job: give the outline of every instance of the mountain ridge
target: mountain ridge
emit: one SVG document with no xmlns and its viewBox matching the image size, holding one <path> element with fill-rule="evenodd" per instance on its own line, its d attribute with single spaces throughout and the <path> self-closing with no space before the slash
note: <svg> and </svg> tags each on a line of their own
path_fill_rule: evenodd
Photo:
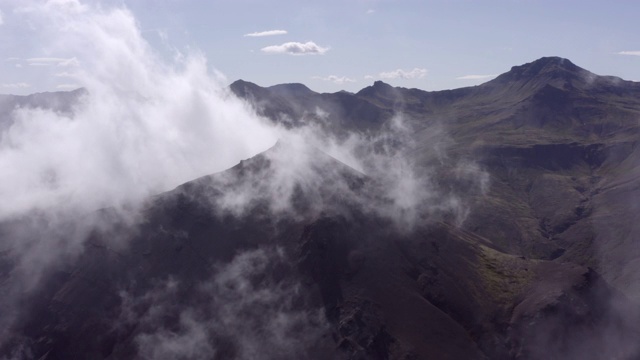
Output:
<svg viewBox="0 0 640 360">
<path fill-rule="evenodd" d="M 418 221 L 403 222 L 411 213 L 395 210 L 384 186 L 390 184 L 375 178 L 394 171 L 391 160 L 377 173 L 365 175 L 316 148 L 305 152 L 285 140 L 225 171 L 195 179 L 150 199 L 137 223 L 112 229 L 96 228 L 84 245 L 79 258 L 50 273 L 51 281 L 25 304 L 18 325 L 8 330 L 12 338 L 0 347 L 3 356 L 26 346 L 36 359 L 51 360 L 66 358 L 128 359 L 145 357 L 142 339 L 180 339 L 200 331 L 199 341 L 215 349 L 214 359 L 243 358 L 244 337 L 255 335 L 265 358 L 428 359 L 599 359 L 604 356 L 631 359 L 639 357 L 640 311 L 640 213 L 634 200 L 640 196 L 640 97 L 636 96 L 636 85 L 596 76 L 563 58 L 547 57 L 517 67 L 480 86 L 434 92 L 401 88 L 378 82 L 356 93 L 319 94 L 298 83 L 264 88 L 246 81 L 235 81 L 229 89 L 271 122 L 291 128 L 316 125 L 339 142 L 352 133 L 385 156 L 384 150 L 405 149 L 401 159 L 426 175 L 428 182 L 418 184 L 419 189 L 429 188 L 434 194 L 417 202 Z M 106 245 L 113 238 L 126 238 L 126 246 L 116 252 Z M 289 348 L 270 336 L 304 339 Z M 449 206 L 457 203 L 463 219 L 459 222 Z M 403 132 L 392 131 L 400 120 Z"/>
<path fill-rule="evenodd" d="M 523 80 L 529 80 L 536 77 L 541 77 L 548 81 L 558 80 L 575 81 L 579 81 L 585 83 L 581 85 L 591 84 L 598 80 L 603 83 L 621 83 L 629 85 L 637 84 L 637 82 L 626 80 L 615 76 L 605 75 L 598 75 L 576 65 L 568 59 L 556 56 L 546 56 L 528 63 L 511 67 L 511 69 L 490 80 L 478 85 L 450 89 L 434 90 L 429 91 L 416 88 L 395 87 L 380 80 L 375 80 L 372 85 L 364 87 L 354 94 L 358 95 L 361 92 L 370 93 L 375 90 L 379 91 L 388 92 L 392 88 L 397 89 L 419 91 L 427 93 L 436 93 L 443 92 L 460 91 L 464 89 L 472 89 L 485 86 L 489 84 L 509 82 L 515 82 Z M 288 92 L 296 92 L 297 89 L 303 89 L 307 92 L 310 91 L 316 94 L 333 94 L 338 93 L 319 93 L 309 89 L 306 85 L 299 83 L 291 83 L 287 84 L 281 84 L 265 87 L 267 89 L 289 89 Z M 232 89 L 242 84 L 249 84 L 260 87 L 259 85 L 240 79 L 233 82 L 230 86 Z"/>
</svg>

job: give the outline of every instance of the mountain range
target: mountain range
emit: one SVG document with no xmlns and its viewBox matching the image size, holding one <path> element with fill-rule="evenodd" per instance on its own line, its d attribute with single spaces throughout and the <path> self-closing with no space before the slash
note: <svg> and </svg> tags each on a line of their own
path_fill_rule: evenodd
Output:
<svg viewBox="0 0 640 360">
<path fill-rule="evenodd" d="M 225 171 L 199 178 L 148 199 L 139 215 L 130 220 L 109 207 L 86 216 L 108 226 L 95 226 L 84 241 L 82 252 L 50 270 L 39 288 L 20 298 L 20 310 L 9 328 L 0 333 L 0 355 L 6 358 L 61 359 L 560 359 L 640 359 L 640 260 L 638 199 L 640 195 L 640 83 L 594 74 L 559 57 L 546 57 L 514 68 L 479 86 L 433 92 L 395 87 L 379 81 L 357 92 L 316 93 L 300 83 L 264 87 L 238 79 L 229 90 L 270 122 L 294 131 L 311 127 L 347 143 L 354 133 L 367 145 L 356 150 L 379 155 L 385 161 L 376 168 L 357 168 L 322 148 L 303 146 L 287 139 Z M 3 103 L 32 104 L 64 110 L 84 91 L 24 97 L 0 97 Z M 37 215 L 0 223 L 0 236 L 9 237 L 35 226 Z M 11 249 L 0 249 L 0 282 L 5 290 L 13 287 Z M 386 174 L 406 168 L 413 170 L 396 176 Z"/>
</svg>

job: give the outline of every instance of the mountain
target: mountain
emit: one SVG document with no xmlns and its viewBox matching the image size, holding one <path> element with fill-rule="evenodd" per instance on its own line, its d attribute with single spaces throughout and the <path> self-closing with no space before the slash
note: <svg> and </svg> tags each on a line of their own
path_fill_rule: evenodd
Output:
<svg viewBox="0 0 640 360">
<path fill-rule="evenodd" d="M 590 73 L 565 59 L 550 57 L 515 67 L 491 81 L 475 87 L 433 92 L 395 87 L 378 81 L 356 93 L 319 94 L 298 83 L 264 88 L 240 79 L 229 88 L 254 106 L 259 114 L 292 129 L 313 124 L 341 138 L 349 131 L 394 154 L 398 150 L 416 169 L 426 169 L 429 181 L 415 185 L 431 192 L 410 208 L 402 207 L 384 176 L 354 169 L 322 151 L 282 140 L 272 148 L 223 172 L 196 179 L 148 200 L 141 215 L 131 221 L 110 208 L 92 214 L 99 224 L 84 242 L 82 254 L 51 272 L 45 286 L 26 299 L 0 351 L 4 357 L 20 354 L 37 359 L 234 358 L 309 359 L 587 359 L 639 357 L 640 299 L 637 193 L 640 189 L 638 139 L 640 107 L 640 84 Z M 26 226 L 19 221 L 0 224 L 3 237 Z M 3 286 L 11 282 L 11 265 L 0 260 L 2 279 Z M 401 117 L 403 130 L 385 137 Z"/>
<path fill-rule="evenodd" d="M 492 184 L 489 194 L 481 202 L 466 227 L 490 239 L 500 233 L 505 234 L 503 250 L 518 255 L 535 255 L 548 258 L 568 249 L 567 256 L 581 256 L 573 252 L 592 245 L 576 245 L 583 241 L 582 225 L 590 227 L 594 200 L 599 201 L 607 195 L 599 193 L 607 182 L 620 182 L 612 179 L 622 176 L 629 180 L 635 172 L 635 149 L 637 144 L 640 84 L 611 77 L 598 76 L 578 67 L 568 60 L 552 57 L 515 67 L 493 80 L 478 86 L 453 90 L 429 92 L 414 89 L 394 88 L 379 81 L 351 96 L 375 105 L 379 111 L 375 118 L 384 123 L 400 112 L 410 124 L 416 144 L 431 143 L 434 125 L 442 127 L 451 139 L 448 152 L 451 157 L 476 159 L 491 174 Z M 326 101 L 330 107 L 338 106 L 330 100 L 334 94 L 316 94 L 314 100 L 319 108 Z M 373 123 L 361 123 L 358 129 L 365 132 L 372 127 Z M 415 155 L 421 161 L 430 161 L 423 152 L 417 151 Z M 287 112 L 273 104 L 270 113 Z M 595 265 L 595 259 L 581 259 L 580 263 Z M 548 204 L 554 199 L 562 199 L 555 204 Z M 491 214 L 491 219 L 483 219 L 486 214 Z M 276 122 L 279 116 L 270 116 Z"/>
<path fill-rule="evenodd" d="M 58 112 L 69 113 L 74 102 L 78 100 L 82 95 L 86 93 L 86 89 L 79 89 L 67 92 L 52 92 L 38 93 L 24 96 L 0 94 L 0 133 L 8 128 L 13 122 L 11 114 L 15 108 L 40 108 L 51 109 Z"/>
<path fill-rule="evenodd" d="M 238 80 L 230 85 L 231 91 L 240 97 L 250 100 L 260 114 L 291 127 L 301 126 L 311 121 L 337 133 L 342 133 L 346 130 L 378 129 L 393 112 L 381 109 L 369 101 L 345 92 L 340 92 L 332 94 L 317 94 L 301 84 L 286 84 L 263 88 L 249 82 Z"/>
</svg>

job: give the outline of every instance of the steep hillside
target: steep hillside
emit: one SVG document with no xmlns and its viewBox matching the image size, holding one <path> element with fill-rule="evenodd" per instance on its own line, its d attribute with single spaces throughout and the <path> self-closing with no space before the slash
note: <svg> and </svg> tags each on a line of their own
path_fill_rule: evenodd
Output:
<svg viewBox="0 0 640 360">
<path fill-rule="evenodd" d="M 479 162 L 490 175 L 491 185 L 488 194 L 477 200 L 464 228 L 490 239 L 507 253 L 545 259 L 559 258 L 596 268 L 620 290 L 635 298 L 640 296 L 636 286 L 640 281 L 634 274 L 640 274 L 630 268 L 637 258 L 635 242 L 633 194 L 637 178 L 637 152 L 640 112 L 640 84 L 613 77 L 596 75 L 562 58 L 547 57 L 519 66 L 480 86 L 443 91 L 429 92 L 416 89 L 394 88 L 379 81 L 353 95 L 338 93 L 376 106 L 377 114 L 364 119 L 388 119 L 400 114 L 412 128 L 416 159 L 426 164 L 442 160 L 433 158 L 431 143 L 442 140 L 442 135 L 434 139 L 434 127 L 447 137 L 442 147 L 449 160 L 466 159 Z M 336 94 L 312 94 L 305 92 L 306 101 L 312 97 L 317 108 Z M 365 132 L 370 130 L 373 122 L 361 122 L 358 130 Z M 272 107 L 270 111 L 288 112 L 285 108 Z M 298 100 L 293 94 L 287 101 L 294 103 Z M 616 223 L 609 231 L 606 224 Z"/>
<path fill-rule="evenodd" d="M 320 153 L 313 155 L 313 169 L 303 173 L 291 202 L 295 208 L 273 213 L 267 193 L 258 193 L 241 210 L 231 211 L 222 205 L 228 193 L 241 193 L 246 185 L 258 186 L 276 171 L 277 153 L 295 150 L 282 143 L 272 149 L 222 173 L 195 180 L 150 201 L 143 222 L 134 227 L 124 226 L 117 232 L 130 238 L 122 248 L 111 247 L 113 232 L 96 230 L 87 241 L 81 258 L 48 278 L 49 286 L 25 304 L 14 340 L 4 347 L 7 354 L 26 337 L 32 353 L 39 359 L 94 358 L 118 359 L 154 357 L 152 347 L 162 347 L 161 341 L 185 341 L 196 328 L 205 333 L 203 340 L 212 358 L 253 358 L 243 341 L 265 347 L 259 358 L 334 358 L 365 359 L 440 358 L 540 358 L 542 354 L 588 354 L 591 349 L 610 352 L 613 345 L 597 339 L 619 338 L 621 343 L 637 331 L 635 317 L 609 309 L 610 301 L 627 310 L 634 306 L 587 268 L 573 264 L 525 258 L 503 253 L 489 240 L 442 221 L 399 233 L 393 222 L 362 207 L 348 196 L 375 191 L 376 184 L 360 173 Z M 314 208 L 315 192 L 323 196 L 324 207 Z M 616 351 L 634 351 L 630 346 L 616 344 Z M 278 343 L 274 336 L 285 336 L 286 343 Z M 96 216 L 111 217 L 108 209 Z M 592 339 L 586 347 L 582 345 L 585 337 Z M 247 332 L 248 341 L 237 332 Z"/>
<path fill-rule="evenodd" d="M 225 171 L 200 178 L 149 199 L 137 216 L 107 207 L 76 221 L 94 224 L 80 251 L 48 271 L 36 292 L 28 292 L 16 282 L 10 249 L 0 249 L 0 290 L 24 291 L 13 325 L 0 331 L 0 355 L 7 358 L 62 359 L 516 359 L 632 359 L 640 357 L 640 277 L 636 193 L 638 189 L 640 84 L 593 74 L 562 58 L 543 58 L 514 68 L 480 86 L 433 92 L 393 87 L 380 81 L 355 93 L 317 94 L 301 84 L 284 84 L 266 88 L 241 80 L 231 84 L 231 91 L 251 104 L 258 113 L 290 129 L 312 125 L 343 141 L 356 133 L 374 159 L 386 156 L 376 172 L 352 168 L 318 148 L 285 140 Z M 0 223 L 0 236 L 54 236 L 36 214 Z M 384 176 L 400 169 L 398 177 Z"/>
</svg>

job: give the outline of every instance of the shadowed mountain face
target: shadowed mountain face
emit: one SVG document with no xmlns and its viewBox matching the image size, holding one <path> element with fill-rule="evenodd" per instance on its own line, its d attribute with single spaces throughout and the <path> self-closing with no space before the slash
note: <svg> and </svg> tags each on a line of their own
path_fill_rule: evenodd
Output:
<svg viewBox="0 0 640 360">
<path fill-rule="evenodd" d="M 13 327 L 3 332 L 0 354 L 6 357 L 44 359 L 333 359 L 632 359 L 640 357 L 637 339 L 640 334 L 640 262 L 637 201 L 639 167 L 640 84 L 595 75 L 562 58 L 544 58 L 514 68 L 481 86 L 436 92 L 397 88 L 378 81 L 357 93 L 318 94 L 297 83 L 264 88 L 242 80 L 231 84 L 231 90 L 273 121 L 294 128 L 313 124 L 340 137 L 353 132 L 375 140 L 400 116 L 409 136 L 396 141 L 408 142 L 410 163 L 429 172 L 434 191 L 464 199 L 467 210 L 464 217 L 431 207 L 417 207 L 417 220 L 409 224 L 389 215 L 394 210 L 383 180 L 350 167 L 316 149 L 306 150 L 284 142 L 226 171 L 197 179 L 150 199 L 134 221 L 108 208 L 90 215 L 111 226 L 96 227 L 84 243 L 82 253 L 52 270 L 38 290 L 25 296 Z M 489 176 L 485 191 L 477 191 L 458 165 L 469 163 L 483 170 L 471 174 Z M 30 218 L 0 224 L 0 236 L 12 236 L 35 224 Z M 0 252 L 2 288 L 11 288 L 12 268 L 8 255 Z M 303 166 L 290 166 L 284 154 L 306 159 Z"/>
</svg>

